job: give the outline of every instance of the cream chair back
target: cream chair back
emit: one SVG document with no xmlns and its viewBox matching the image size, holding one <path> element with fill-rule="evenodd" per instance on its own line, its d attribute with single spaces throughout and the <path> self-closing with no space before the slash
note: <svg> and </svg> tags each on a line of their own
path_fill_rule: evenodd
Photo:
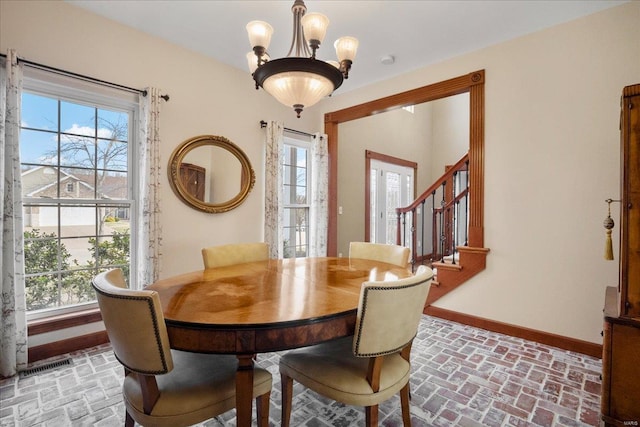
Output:
<svg viewBox="0 0 640 427">
<path fill-rule="evenodd" d="M 429 267 L 420 266 L 414 276 L 400 280 L 373 282 L 364 282 L 361 291 L 353 343 L 353 353 L 359 357 L 371 357 L 380 356 L 397 352 L 401 350 L 414 339 L 424 308 L 433 276 L 433 272 Z"/>
<path fill-rule="evenodd" d="M 350 258 L 357 258 L 373 260 L 397 265 L 403 268 L 407 268 L 409 263 L 410 248 L 397 245 L 384 244 L 365 242 L 351 242 L 349 254 Z"/>
<path fill-rule="evenodd" d="M 131 371 L 147 375 L 165 374 L 173 369 L 173 362 L 170 350 L 169 340 L 158 294 L 154 291 L 136 290 L 127 289 L 123 274 L 120 269 L 113 269 L 99 274 L 93 279 L 92 284 L 96 291 L 98 303 L 114 353 L 119 362 Z"/>
<path fill-rule="evenodd" d="M 269 260 L 269 247 L 267 243 L 259 242 L 254 243 L 250 243 L 230 244 L 210 247 L 202 249 L 202 255 L 205 268 L 212 268 L 244 263 Z"/>
</svg>

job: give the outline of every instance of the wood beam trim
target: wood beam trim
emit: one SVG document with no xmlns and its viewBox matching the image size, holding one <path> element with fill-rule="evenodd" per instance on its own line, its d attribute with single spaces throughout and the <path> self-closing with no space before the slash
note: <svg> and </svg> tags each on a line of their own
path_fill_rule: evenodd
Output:
<svg viewBox="0 0 640 427">
<path fill-rule="evenodd" d="M 96 332 L 97 333 L 88 334 L 63 340 L 53 342 L 28 348 L 28 362 L 30 363 L 56 356 L 62 355 L 76 351 L 86 349 L 110 342 L 106 331 Z"/>
<path fill-rule="evenodd" d="M 55 331 L 102 321 L 101 314 L 99 308 L 95 308 L 66 314 L 53 316 L 31 321 L 29 321 L 27 326 L 28 332 L 28 336 L 32 336 L 54 331 Z"/>
</svg>

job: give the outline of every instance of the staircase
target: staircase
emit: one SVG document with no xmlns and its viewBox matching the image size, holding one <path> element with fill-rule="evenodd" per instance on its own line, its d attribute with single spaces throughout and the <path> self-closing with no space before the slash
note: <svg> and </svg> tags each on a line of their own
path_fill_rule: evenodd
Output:
<svg viewBox="0 0 640 427">
<path fill-rule="evenodd" d="M 397 244 L 411 248 L 411 264 L 414 272 L 418 265 L 429 265 L 436 274 L 427 301 L 427 307 L 444 295 L 461 285 L 486 267 L 487 248 L 469 246 L 469 225 L 472 213 L 469 208 L 470 188 L 469 157 L 466 153 L 455 165 L 447 167 L 445 173 L 425 191 L 409 206 L 396 209 L 397 217 Z"/>
</svg>

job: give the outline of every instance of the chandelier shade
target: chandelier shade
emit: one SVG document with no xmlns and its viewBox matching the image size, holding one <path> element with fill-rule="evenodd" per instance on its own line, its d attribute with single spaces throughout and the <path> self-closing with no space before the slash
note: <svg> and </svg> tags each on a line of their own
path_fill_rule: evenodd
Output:
<svg viewBox="0 0 640 427">
<path fill-rule="evenodd" d="M 253 74 L 256 83 L 280 102 L 293 108 L 299 116 L 303 108 L 312 106 L 325 97 L 329 95 L 343 83 L 343 75 L 335 66 L 323 61 L 308 58 L 287 57 L 269 61 L 256 69 Z"/>
<path fill-rule="evenodd" d="M 290 49 L 286 57 L 271 60 L 267 51 L 274 30 L 268 23 L 261 21 L 251 21 L 246 27 L 253 51 L 247 54 L 248 66 L 255 82 L 256 89 L 262 88 L 280 102 L 293 108 L 299 118 L 304 108 L 312 106 L 341 86 L 350 69 L 358 47 L 358 40 L 352 37 L 342 37 L 334 43 L 339 62 L 316 59 L 316 53 L 324 39 L 329 22 L 327 17 L 318 13 L 306 13 L 306 7 L 303 0 L 295 0 L 292 9 L 294 20 L 293 36 Z"/>
</svg>

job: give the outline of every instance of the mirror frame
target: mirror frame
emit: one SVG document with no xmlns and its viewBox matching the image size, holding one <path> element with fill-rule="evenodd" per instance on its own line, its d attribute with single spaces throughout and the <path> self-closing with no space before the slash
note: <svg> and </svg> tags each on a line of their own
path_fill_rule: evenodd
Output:
<svg viewBox="0 0 640 427">
<path fill-rule="evenodd" d="M 173 152 L 169 161 L 168 176 L 171 187 L 175 194 L 187 205 L 197 210 L 209 213 L 219 213 L 226 212 L 235 208 L 241 204 L 247 197 L 255 183 L 255 173 L 246 154 L 236 145 L 225 137 L 210 135 L 202 135 L 190 138 L 181 143 Z M 231 199 L 221 203 L 206 203 L 196 198 L 187 192 L 182 185 L 179 174 L 181 165 L 185 156 L 192 150 L 202 146 L 210 146 L 219 147 L 228 151 L 238 159 L 241 165 L 241 183 L 239 193 Z"/>
<path fill-rule="evenodd" d="M 484 247 L 484 118 L 485 114 L 484 97 L 485 70 L 479 70 L 461 76 L 357 105 L 325 114 L 325 133 L 328 137 L 329 171 L 328 210 L 329 214 L 328 223 L 327 250 L 328 256 L 337 256 L 338 196 L 338 124 L 369 116 L 407 106 L 435 100 L 468 92 L 470 105 L 469 168 L 469 246 L 480 248 Z"/>
</svg>

